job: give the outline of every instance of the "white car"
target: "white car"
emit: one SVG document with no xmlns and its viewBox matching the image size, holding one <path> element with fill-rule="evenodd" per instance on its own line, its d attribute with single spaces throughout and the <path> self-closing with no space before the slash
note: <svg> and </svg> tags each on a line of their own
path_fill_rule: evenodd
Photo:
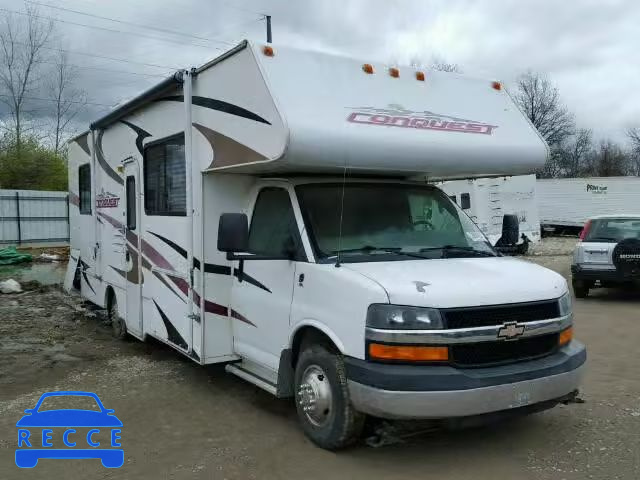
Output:
<svg viewBox="0 0 640 480">
<path fill-rule="evenodd" d="M 580 241 L 575 248 L 571 267 L 573 288 L 577 298 L 587 298 L 590 289 L 597 287 L 636 286 L 640 285 L 640 214 L 634 215 L 596 216 L 587 221 L 580 235 Z"/>
</svg>

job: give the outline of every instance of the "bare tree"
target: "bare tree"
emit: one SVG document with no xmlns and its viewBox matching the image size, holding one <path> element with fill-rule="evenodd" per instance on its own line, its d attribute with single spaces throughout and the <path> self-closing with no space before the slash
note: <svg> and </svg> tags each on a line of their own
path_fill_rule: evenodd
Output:
<svg viewBox="0 0 640 480">
<path fill-rule="evenodd" d="M 445 72 L 458 73 L 462 73 L 462 68 L 456 63 L 450 63 L 441 57 L 437 56 L 432 57 L 431 66 L 432 69 Z"/>
<path fill-rule="evenodd" d="M 563 175 L 569 177 L 577 177 L 583 174 L 586 170 L 588 157 L 593 148 L 592 141 L 592 130 L 581 128 L 561 147 L 561 167 Z"/>
<path fill-rule="evenodd" d="M 620 146 L 610 140 L 602 140 L 597 150 L 593 151 L 588 160 L 588 171 L 589 175 L 606 177 L 611 176 L 623 176 L 628 174 L 629 168 L 629 160 L 628 156 Z"/>
<path fill-rule="evenodd" d="M 561 102 L 558 90 L 547 77 L 539 73 L 528 71 L 520 76 L 517 81 L 517 91 L 515 95 L 515 100 L 526 115 L 552 148 L 560 143 L 573 133 L 575 126 L 573 117 Z"/>
<path fill-rule="evenodd" d="M 458 64 L 454 63 L 450 63 L 441 57 L 437 56 L 433 56 L 429 66 L 426 65 L 420 58 L 416 56 L 410 60 L 410 65 L 416 68 L 430 68 L 434 70 L 447 72 L 458 73 L 462 73 L 462 68 Z"/>
<path fill-rule="evenodd" d="M 629 128 L 627 131 L 627 135 L 631 143 L 631 166 L 633 175 L 640 176 L 640 127 L 636 127 L 634 128 Z"/>
<path fill-rule="evenodd" d="M 18 19 L 10 15 L 4 17 L 3 21 L 0 25 L 0 99 L 8 108 L 12 123 L 11 132 L 15 138 L 16 145 L 19 152 L 26 121 L 26 106 L 32 93 L 38 89 L 38 70 L 42 62 L 43 50 L 53 32 L 53 21 L 46 22 L 42 20 L 35 9 L 27 4 L 27 10 L 26 20 Z"/>
<path fill-rule="evenodd" d="M 53 101 L 51 140 L 55 153 L 59 153 L 66 140 L 71 137 L 74 130 L 73 125 L 74 118 L 86 107 L 87 95 L 85 91 L 75 87 L 75 80 L 77 73 L 75 68 L 69 64 L 67 53 L 61 52 L 57 58 L 51 75 L 46 85 L 49 96 Z"/>
</svg>

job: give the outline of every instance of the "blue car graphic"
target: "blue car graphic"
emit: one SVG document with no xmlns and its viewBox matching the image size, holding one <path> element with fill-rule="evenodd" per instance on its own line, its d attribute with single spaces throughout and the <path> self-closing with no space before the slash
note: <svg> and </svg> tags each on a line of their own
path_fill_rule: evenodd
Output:
<svg viewBox="0 0 640 480">
<path fill-rule="evenodd" d="M 25 410 L 26 415 L 17 422 L 18 432 L 18 447 L 15 453 L 16 466 L 23 468 L 34 468 L 40 458 L 59 459 L 100 459 L 105 468 L 120 468 L 124 462 L 124 452 L 119 443 L 122 423 L 114 414 L 114 410 L 105 408 L 96 393 L 77 391 L 45 392 L 40 398 L 34 408 Z M 90 397 L 94 399 L 100 411 L 77 409 L 62 409 L 39 411 L 44 400 L 51 397 Z M 63 440 L 65 448 L 54 448 L 52 441 L 53 428 L 64 429 Z M 110 448 L 106 448 L 96 441 L 95 436 L 100 433 L 100 429 L 109 430 Z M 91 428 L 85 436 L 77 432 L 74 428 L 87 428 Z M 42 428 L 41 435 L 39 430 L 32 432 L 33 428 Z M 87 448 L 81 443 L 86 440 Z"/>
</svg>

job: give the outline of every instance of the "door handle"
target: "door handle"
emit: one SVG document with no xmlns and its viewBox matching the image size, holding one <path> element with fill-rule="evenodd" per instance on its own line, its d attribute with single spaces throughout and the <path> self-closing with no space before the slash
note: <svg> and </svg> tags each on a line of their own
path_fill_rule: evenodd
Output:
<svg viewBox="0 0 640 480">
<path fill-rule="evenodd" d="M 125 258 L 128 263 L 130 259 L 130 253 L 128 249 L 127 249 L 125 254 Z"/>
</svg>

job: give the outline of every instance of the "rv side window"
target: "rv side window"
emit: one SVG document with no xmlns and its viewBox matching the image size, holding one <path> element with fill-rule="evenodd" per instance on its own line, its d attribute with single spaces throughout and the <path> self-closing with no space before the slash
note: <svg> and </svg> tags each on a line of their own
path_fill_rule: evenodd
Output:
<svg viewBox="0 0 640 480">
<path fill-rule="evenodd" d="M 135 231 L 137 223 L 136 198 L 136 193 L 135 176 L 128 176 L 126 179 L 126 211 L 127 229 L 131 231 Z"/>
<path fill-rule="evenodd" d="M 301 247 L 301 242 L 294 213 L 288 192 L 284 189 L 268 187 L 261 190 L 258 196 L 253 213 L 249 235 L 249 252 L 256 254 L 280 257 L 284 259 L 288 258 L 287 252 L 296 249 L 295 260 L 301 260 L 304 256 Z"/>
<path fill-rule="evenodd" d="M 147 215 L 180 216 L 186 216 L 186 174 L 184 144 L 184 133 L 152 143 L 146 147 L 144 153 L 144 185 L 145 211 Z"/>
<path fill-rule="evenodd" d="M 92 213 L 91 204 L 91 170 L 89 164 L 86 164 L 79 167 L 78 171 L 79 187 L 79 206 L 80 214 L 85 215 L 89 215 Z"/>
<path fill-rule="evenodd" d="M 471 204 L 470 195 L 469 193 L 461 193 L 460 197 L 461 202 L 460 207 L 464 210 L 471 208 Z"/>
</svg>

